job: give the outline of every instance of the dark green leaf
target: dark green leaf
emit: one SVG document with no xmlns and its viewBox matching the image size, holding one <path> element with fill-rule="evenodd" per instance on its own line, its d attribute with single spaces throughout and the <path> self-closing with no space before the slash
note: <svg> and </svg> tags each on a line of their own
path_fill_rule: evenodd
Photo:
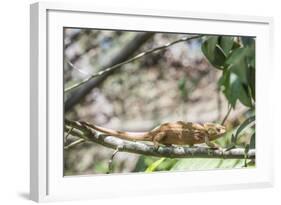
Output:
<svg viewBox="0 0 281 205">
<path fill-rule="evenodd" d="M 135 167 L 134 172 L 141 172 L 145 171 L 147 167 L 147 163 L 145 161 L 145 156 L 141 155 Z"/>
<path fill-rule="evenodd" d="M 232 134 L 231 137 L 231 143 L 234 145 L 236 144 L 236 139 L 234 134 Z M 236 146 L 234 146 L 234 147 L 235 147 Z"/>
<path fill-rule="evenodd" d="M 250 143 L 249 147 L 251 148 L 249 149 L 255 149 L 255 132 L 254 132 L 251 137 Z"/>
<path fill-rule="evenodd" d="M 234 49 L 230 56 L 227 58 L 226 63 L 230 65 L 232 64 L 236 64 L 236 63 L 241 61 L 241 59 L 246 58 L 244 57 L 248 54 L 249 50 L 248 48 L 243 47 L 241 48 Z"/>
<path fill-rule="evenodd" d="M 248 78 L 249 78 L 248 80 L 251 92 L 251 95 L 254 100 L 255 100 L 255 69 L 253 67 L 249 67 L 249 73 Z"/>
<path fill-rule="evenodd" d="M 250 91 L 249 89 L 251 89 L 245 85 L 242 85 L 241 90 L 239 94 L 239 97 L 238 97 L 241 103 L 248 107 L 252 107 L 252 103 Z"/>
<path fill-rule="evenodd" d="M 229 102 L 233 108 L 235 107 L 236 103 L 237 100 L 241 91 L 242 86 L 240 81 L 236 75 L 232 73 L 229 73 L 229 78 L 225 79 L 229 81 L 225 83 L 226 88 L 224 92 Z"/>
<path fill-rule="evenodd" d="M 236 132 L 232 140 L 234 144 L 236 144 L 238 136 L 240 135 L 238 134 L 241 134 L 244 129 L 253 125 L 255 120 L 255 116 L 251 116 L 245 120 L 238 128 L 236 131 Z"/>
<path fill-rule="evenodd" d="M 213 66 L 219 69 L 224 69 L 223 65 L 224 65 L 226 57 L 222 49 L 218 44 L 218 37 L 208 37 L 207 40 L 204 41 L 201 48 L 202 51 L 205 56 Z"/>
<path fill-rule="evenodd" d="M 239 77 L 240 81 L 246 84 L 248 84 L 248 67 L 246 61 L 246 59 L 241 59 L 241 61 L 231 65 L 230 70 L 234 73 Z"/>
<path fill-rule="evenodd" d="M 238 99 L 246 106 L 251 107 L 252 107 L 252 103 L 249 91 L 247 90 L 248 88 L 243 84 L 235 73 L 228 72 L 224 72 L 224 77 L 220 79 L 220 83 L 223 83 L 220 85 L 223 85 L 223 92 L 231 105 L 234 108 Z"/>
<path fill-rule="evenodd" d="M 247 47 L 251 47 L 254 43 L 255 45 L 255 41 L 253 37 L 241 37 L 242 42 L 245 48 L 247 45 Z"/>
<path fill-rule="evenodd" d="M 225 36 L 221 36 L 220 38 L 219 36 L 219 44 L 222 49 L 224 52 L 225 56 L 228 56 L 233 46 L 234 42 L 234 37 Z"/>
<path fill-rule="evenodd" d="M 202 49 L 204 53 L 204 55 L 208 58 L 213 59 L 214 57 L 214 51 L 218 41 L 218 37 L 214 36 L 213 37 L 209 37 L 204 41 L 202 47 L 203 45 Z"/>
<path fill-rule="evenodd" d="M 248 73 L 249 75 L 248 68 L 247 60 L 246 58 L 249 52 L 249 49 L 245 48 L 240 48 L 233 50 L 233 51 L 227 59 L 226 61 L 226 65 L 230 67 L 232 73 L 233 71 L 240 79 L 243 83 L 247 84 L 248 82 Z"/>
</svg>

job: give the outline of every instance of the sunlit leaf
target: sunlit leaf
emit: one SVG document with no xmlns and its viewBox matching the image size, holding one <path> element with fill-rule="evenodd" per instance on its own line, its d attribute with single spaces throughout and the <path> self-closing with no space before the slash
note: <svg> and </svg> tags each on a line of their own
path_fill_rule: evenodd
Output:
<svg viewBox="0 0 281 205">
<path fill-rule="evenodd" d="M 236 168 L 242 168 L 244 165 L 244 160 L 242 159 L 207 159 L 197 158 L 195 159 L 182 159 L 177 162 L 171 170 L 174 171 L 180 171 L 199 170 L 208 170 L 217 169 Z"/>
<path fill-rule="evenodd" d="M 145 172 L 149 173 L 155 171 L 156 169 L 166 158 L 162 157 L 164 158 L 161 158 L 150 165 L 149 165 L 145 171 Z"/>
</svg>

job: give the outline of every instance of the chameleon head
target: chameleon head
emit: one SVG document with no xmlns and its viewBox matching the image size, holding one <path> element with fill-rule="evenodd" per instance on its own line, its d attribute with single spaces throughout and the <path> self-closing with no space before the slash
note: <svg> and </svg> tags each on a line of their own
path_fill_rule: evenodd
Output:
<svg viewBox="0 0 281 205">
<path fill-rule="evenodd" d="M 225 126 L 219 125 L 221 124 L 210 123 L 206 123 L 203 125 L 208 134 L 208 135 L 210 139 L 210 140 L 214 140 L 220 137 L 224 134 L 226 133 L 226 129 Z"/>
</svg>

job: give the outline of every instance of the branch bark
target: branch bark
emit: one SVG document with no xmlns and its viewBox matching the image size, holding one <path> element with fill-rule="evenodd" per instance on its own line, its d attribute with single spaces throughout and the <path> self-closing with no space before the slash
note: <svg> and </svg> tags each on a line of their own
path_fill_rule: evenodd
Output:
<svg viewBox="0 0 281 205">
<path fill-rule="evenodd" d="M 214 150 L 210 151 L 210 148 L 206 147 L 161 147 L 156 150 L 153 145 L 149 145 L 141 142 L 135 142 L 124 140 L 114 137 L 110 136 L 106 136 L 97 132 L 86 126 L 76 121 L 65 120 L 66 131 L 73 129 L 70 133 L 74 136 L 90 141 L 97 143 L 104 146 L 115 150 L 118 148 L 118 152 L 127 152 L 145 155 L 150 156 L 162 157 L 171 158 L 213 158 L 236 159 L 244 159 L 245 157 L 244 149 L 240 148 L 236 148 L 228 151 Z M 250 149 L 246 158 L 251 159 L 255 159 L 255 149 Z"/>
</svg>

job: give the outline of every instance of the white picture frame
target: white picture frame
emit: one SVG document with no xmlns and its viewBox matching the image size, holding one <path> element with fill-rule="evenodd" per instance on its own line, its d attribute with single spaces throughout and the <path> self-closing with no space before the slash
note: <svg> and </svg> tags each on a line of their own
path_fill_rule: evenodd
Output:
<svg viewBox="0 0 281 205">
<path fill-rule="evenodd" d="M 94 4 L 44 3 L 31 4 L 30 27 L 31 68 L 30 99 L 31 132 L 30 139 L 30 198 L 35 201 L 45 201 L 102 198 L 119 196 L 124 197 L 136 195 L 141 195 L 196 191 L 273 186 L 273 162 L 272 157 L 273 134 L 270 128 L 271 113 L 261 107 L 271 107 L 269 88 L 262 84 L 262 80 L 270 83 L 270 72 L 266 71 L 273 68 L 271 62 L 273 46 L 272 38 L 273 19 L 268 17 L 239 16 L 233 15 L 171 11 L 163 11 L 117 8 L 97 8 Z M 63 69 L 63 42 L 62 31 L 63 27 L 107 28 L 116 29 L 155 31 L 173 31 L 173 32 L 256 36 L 256 64 L 257 69 L 256 78 L 257 101 L 256 108 L 257 117 L 256 168 L 252 169 L 219 170 L 145 174 L 126 174 L 110 176 L 105 175 L 68 177 L 63 177 L 63 153 L 62 144 L 63 122 L 63 85 L 62 81 Z"/>
</svg>

